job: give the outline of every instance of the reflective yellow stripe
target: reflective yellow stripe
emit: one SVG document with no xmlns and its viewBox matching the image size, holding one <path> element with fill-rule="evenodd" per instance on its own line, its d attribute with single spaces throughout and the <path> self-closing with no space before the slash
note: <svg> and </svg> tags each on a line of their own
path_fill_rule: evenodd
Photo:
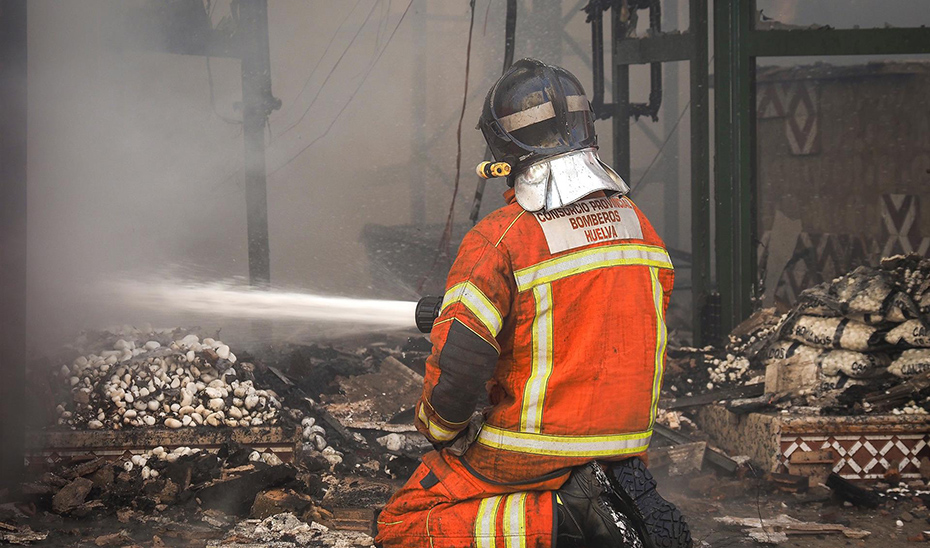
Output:
<svg viewBox="0 0 930 548">
<path fill-rule="evenodd" d="M 515 217 L 501 235 L 497 242 L 495 243 L 495 247 L 499 247 L 499 246 L 506 235 L 513 226 L 526 212 L 525 210 L 521 210 L 519 214 Z"/>
<path fill-rule="evenodd" d="M 479 288 L 472 283 L 467 281 L 452 286 L 444 295 L 441 311 L 455 303 L 462 302 L 477 318 L 494 337 L 499 333 L 502 325 L 502 316 L 495 306 Z"/>
<path fill-rule="evenodd" d="M 664 316 L 663 303 L 664 293 L 663 288 L 659 279 L 659 272 L 657 268 L 650 268 L 657 326 L 655 358 L 655 367 L 653 384 L 650 428 L 654 425 L 656 418 L 658 402 L 660 396 L 661 384 L 664 372 L 666 345 L 667 347 L 667 328 Z"/>
<path fill-rule="evenodd" d="M 638 265 L 651 267 L 673 269 L 668 253 L 662 247 L 639 244 L 619 244 L 580 251 L 545 261 L 536 265 L 519 270 L 514 273 L 518 289 L 522 292 L 534 287 L 577 274 L 601 268 L 622 265 Z"/>
<path fill-rule="evenodd" d="M 456 436 L 457 432 L 448 430 L 437 424 L 430 421 L 425 412 L 422 403 L 419 407 L 418 416 L 421 421 L 428 427 L 430 435 L 435 439 L 441 441 L 447 441 L 452 439 Z"/>
<path fill-rule="evenodd" d="M 496 521 L 497 515 L 503 496 L 492 496 L 484 499 L 480 502 L 476 519 L 474 536 L 475 538 L 475 544 L 477 548 L 496 548 Z"/>
<path fill-rule="evenodd" d="M 551 286 L 547 284 L 534 287 L 535 315 L 533 326 L 532 344 L 533 350 L 531 375 L 527 381 L 523 396 L 521 419 L 521 431 L 528 432 L 540 432 L 547 383 L 552 372 L 552 297 Z"/>
<path fill-rule="evenodd" d="M 505 505 L 503 525 L 503 529 L 505 544 L 505 548 L 526 548 L 525 501 L 526 503 L 526 492 L 512 494 L 507 496 Z"/>
<path fill-rule="evenodd" d="M 651 430 L 639 433 L 592 436 L 563 436 L 509 431 L 485 424 L 478 436 L 478 442 L 489 447 L 530 454 L 552 456 L 589 457 L 615 456 L 645 452 L 648 447 L 652 434 Z"/>
</svg>

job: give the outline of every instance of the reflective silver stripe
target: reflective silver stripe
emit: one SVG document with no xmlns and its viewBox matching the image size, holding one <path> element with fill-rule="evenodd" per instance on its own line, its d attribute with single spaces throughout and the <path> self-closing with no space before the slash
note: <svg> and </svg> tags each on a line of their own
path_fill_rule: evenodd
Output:
<svg viewBox="0 0 930 548">
<path fill-rule="evenodd" d="M 653 267 L 650 270 L 655 308 L 657 326 L 656 341 L 655 366 L 652 394 L 652 399 L 650 429 L 655 422 L 659 398 L 661 389 L 661 384 L 664 374 L 665 356 L 667 344 L 667 328 L 664 316 L 663 304 L 664 298 L 664 291 L 659 278 L 659 273 L 658 269 Z"/>
<path fill-rule="evenodd" d="M 503 531 L 505 543 L 505 548 L 526 548 L 525 504 L 526 500 L 526 492 L 512 494 L 507 496 L 505 504 L 503 527 Z"/>
<path fill-rule="evenodd" d="M 545 284 L 534 288 L 535 316 L 533 323 L 532 348 L 532 370 L 524 391 L 521 416 L 521 431 L 528 432 L 540 432 L 545 395 L 548 381 L 552 371 L 552 300 L 551 285 Z"/>
<path fill-rule="evenodd" d="M 552 102 L 548 101 L 539 105 L 505 116 L 499 119 L 500 126 L 507 132 L 511 132 L 548 119 L 555 117 L 555 111 Z"/>
<path fill-rule="evenodd" d="M 444 295 L 441 311 L 457 302 L 462 302 L 476 317 L 495 338 L 499 333 L 503 322 L 501 314 L 487 296 L 476 286 L 470 282 L 462 282 L 451 287 Z"/>
<path fill-rule="evenodd" d="M 496 548 L 496 518 L 503 496 L 493 496 L 481 500 L 476 517 L 474 537 L 476 548 Z"/>
<path fill-rule="evenodd" d="M 573 275 L 601 268 L 620 265 L 638 265 L 661 268 L 673 268 L 667 252 L 662 247 L 639 244 L 618 244 L 589 249 L 576 252 L 540 263 L 536 265 L 515 271 L 514 275 L 519 292 L 525 291 L 538 285 L 544 284 Z"/>
<path fill-rule="evenodd" d="M 499 121 L 500 126 L 507 132 L 511 132 L 548 119 L 555 117 L 554 104 L 550 101 L 546 102 L 500 118 Z M 588 101 L 584 95 L 574 95 L 572 96 L 566 96 L 567 110 L 570 112 L 587 111 L 591 109 Z"/>
<path fill-rule="evenodd" d="M 590 109 L 589 103 L 584 95 L 576 95 L 572 96 L 566 96 L 567 107 L 569 112 L 586 111 Z"/>
<path fill-rule="evenodd" d="M 626 434 L 591 436 L 566 436 L 517 432 L 506 430 L 485 424 L 478 436 L 478 443 L 489 447 L 530 454 L 552 456 L 585 457 L 599 457 L 641 453 L 648 449 L 652 431 Z"/>
</svg>

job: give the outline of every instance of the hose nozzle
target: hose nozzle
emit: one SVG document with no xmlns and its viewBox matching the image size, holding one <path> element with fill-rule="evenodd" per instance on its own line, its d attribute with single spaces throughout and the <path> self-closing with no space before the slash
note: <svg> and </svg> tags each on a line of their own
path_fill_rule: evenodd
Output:
<svg viewBox="0 0 930 548">
<path fill-rule="evenodd" d="M 443 297 L 429 296 L 425 296 L 418 301 L 415 311 L 415 322 L 418 329 L 423 333 L 430 333 L 434 322 L 440 313 Z"/>
</svg>

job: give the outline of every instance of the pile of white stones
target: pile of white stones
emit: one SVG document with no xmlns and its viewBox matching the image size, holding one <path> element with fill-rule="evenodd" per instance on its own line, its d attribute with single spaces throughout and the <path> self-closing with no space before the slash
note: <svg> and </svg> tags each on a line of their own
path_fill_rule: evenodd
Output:
<svg viewBox="0 0 930 548">
<path fill-rule="evenodd" d="M 133 455 L 130 459 L 123 461 L 122 466 L 126 472 L 131 472 L 135 469 L 140 471 L 143 479 L 157 478 L 159 475 L 159 471 L 148 466 L 150 460 L 162 460 L 172 463 L 177 461 L 180 457 L 199 453 L 202 451 L 198 448 L 180 447 L 168 452 L 164 447 L 159 446 L 142 454 Z"/>
<path fill-rule="evenodd" d="M 58 373 L 61 381 L 70 387 L 72 401 L 58 404 L 58 424 L 76 429 L 119 429 L 127 427 L 146 427 L 165 426 L 173 429 L 205 425 L 213 427 L 244 427 L 276 424 L 279 417 L 281 405 L 274 391 L 257 388 L 251 379 L 254 366 L 249 363 L 237 363 L 237 358 L 223 342 L 209 338 L 202 339 L 192 334 L 164 344 L 156 340 L 121 338 L 109 349 L 79 357 L 70 365 L 63 365 Z"/>
<path fill-rule="evenodd" d="M 325 429 L 317 423 L 314 417 L 305 417 L 301 420 L 302 434 L 304 444 L 303 448 L 304 452 L 309 454 L 317 452 L 333 467 L 343 462 L 343 453 L 339 452 L 329 445 L 325 437 L 326 433 Z"/>
<path fill-rule="evenodd" d="M 744 357 L 728 353 L 724 359 L 719 359 L 715 358 L 711 362 L 713 366 L 707 368 L 710 377 L 710 381 L 707 385 L 708 390 L 713 389 L 715 385 L 730 383 L 747 379 L 751 365 L 749 360 Z"/>
</svg>

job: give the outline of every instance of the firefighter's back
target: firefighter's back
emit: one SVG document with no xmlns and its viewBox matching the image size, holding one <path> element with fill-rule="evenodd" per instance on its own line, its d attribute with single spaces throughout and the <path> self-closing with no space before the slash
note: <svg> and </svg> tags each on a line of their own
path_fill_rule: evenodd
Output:
<svg viewBox="0 0 930 548">
<path fill-rule="evenodd" d="M 481 475 L 496 481 L 513 482 L 542 477 L 591 460 L 613 460 L 645 453 L 650 441 L 665 359 L 666 330 L 664 315 L 673 281 L 672 265 L 664 245 L 644 215 L 628 198 L 599 195 L 560 209 L 530 213 L 514 203 L 488 216 L 476 229 L 511 263 L 513 289 L 512 305 L 497 337 L 501 352 L 495 375 L 490 384 L 490 397 L 494 407 L 477 441 L 465 455 L 466 463 Z"/>
</svg>

